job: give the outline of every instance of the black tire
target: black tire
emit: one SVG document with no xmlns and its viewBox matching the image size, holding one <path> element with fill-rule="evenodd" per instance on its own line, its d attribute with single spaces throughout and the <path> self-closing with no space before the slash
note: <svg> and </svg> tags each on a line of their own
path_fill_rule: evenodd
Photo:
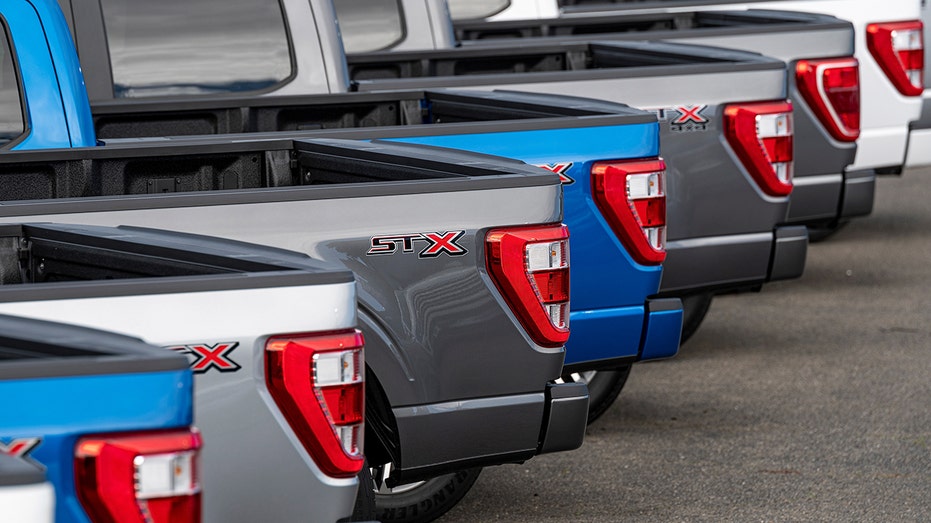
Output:
<svg viewBox="0 0 931 523">
<path fill-rule="evenodd" d="M 683 306 L 683 322 L 680 345 L 685 343 L 699 328 L 706 316 L 710 308 L 713 298 L 713 293 L 703 293 L 686 296 L 682 298 Z"/>
<path fill-rule="evenodd" d="M 374 493 L 376 510 L 376 519 L 384 523 L 421 523 L 433 521 L 443 515 L 457 504 L 470 489 L 477 479 L 482 469 L 474 468 L 429 479 L 425 481 L 407 485 L 399 485 L 390 493 L 379 491 L 374 482 L 370 483 Z"/>
<path fill-rule="evenodd" d="M 613 369 L 582 372 L 562 375 L 562 382 L 582 382 L 588 385 L 590 397 L 589 401 L 588 422 L 590 424 L 606 412 L 616 400 L 627 381 L 631 368 L 631 364 Z"/>
</svg>

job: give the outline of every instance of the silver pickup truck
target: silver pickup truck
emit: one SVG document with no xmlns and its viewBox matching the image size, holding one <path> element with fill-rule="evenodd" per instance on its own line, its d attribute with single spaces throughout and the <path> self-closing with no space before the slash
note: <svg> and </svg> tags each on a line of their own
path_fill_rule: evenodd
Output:
<svg viewBox="0 0 931 523">
<path fill-rule="evenodd" d="M 0 351 L 0 391 L 21 398 L 0 420 L 0 437 L 8 454 L 17 442 L 32 441 L 29 447 L 12 453 L 45 468 L 57 494 L 48 509 L 56 514 L 55 521 L 85 521 L 85 510 L 96 522 L 103 511 L 118 521 L 131 517 L 132 506 L 149 507 L 161 522 L 165 505 L 177 504 L 171 522 L 200 521 L 202 502 L 206 521 L 261 520 L 330 522 L 352 516 L 362 465 L 362 338 L 356 329 L 355 282 L 350 271 L 294 252 L 209 237 L 150 229 L 42 223 L 11 224 L 8 218 L 0 229 L 0 312 L 17 316 L 20 322 L 4 317 L 0 332 L 3 347 Z M 118 478 L 134 473 L 109 454 L 82 454 L 74 449 L 92 434 L 108 444 L 141 454 L 174 455 L 187 482 L 167 490 L 126 492 Z M 257 481 L 285 496 L 271 506 L 253 502 Z M 354 361 L 353 372 L 321 379 L 324 362 Z M 200 448 L 196 471 L 185 461 L 192 451 L 182 440 L 202 437 L 210 443 Z M 158 486 L 169 482 L 156 468 L 135 472 Z M 89 462 L 108 469 L 106 475 L 82 476 Z M 280 379 L 306 381 L 306 389 L 294 389 Z M 305 367 L 288 359 L 303 355 L 315 359 Z M 199 434 L 189 432 L 194 406 Z M 100 495 L 110 496 L 120 503 L 100 503 Z M 316 401 L 295 400 L 309 392 Z M 103 333 L 74 326 L 102 329 Z"/>
</svg>

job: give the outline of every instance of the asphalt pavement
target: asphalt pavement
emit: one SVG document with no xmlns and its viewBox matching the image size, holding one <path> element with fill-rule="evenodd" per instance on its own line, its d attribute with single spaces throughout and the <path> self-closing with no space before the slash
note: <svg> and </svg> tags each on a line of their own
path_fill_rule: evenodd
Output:
<svg viewBox="0 0 931 523">
<path fill-rule="evenodd" d="M 449 522 L 623 521 L 628 522 L 815 522 L 822 521 L 931 522 L 931 168 L 879 179 L 874 214 L 853 221 L 826 241 L 810 245 L 805 273 L 801 279 L 770 284 L 759 293 L 717 297 L 701 329 L 672 360 L 636 365 L 616 405 L 590 427 L 581 450 L 537 457 L 523 464 L 487 468 L 464 500 L 440 521 Z"/>
</svg>

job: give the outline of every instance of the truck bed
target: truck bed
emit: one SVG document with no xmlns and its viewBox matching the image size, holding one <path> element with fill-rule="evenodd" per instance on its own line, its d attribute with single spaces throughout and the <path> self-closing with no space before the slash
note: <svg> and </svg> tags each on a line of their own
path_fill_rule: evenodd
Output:
<svg viewBox="0 0 931 523">
<path fill-rule="evenodd" d="M 446 50 L 355 54 L 347 57 L 354 89 L 361 91 L 392 88 L 463 87 L 474 85 L 502 85 L 546 82 L 653 77 L 772 69 L 777 62 L 762 58 L 754 59 L 742 54 L 719 49 L 658 43 L 628 42 L 567 42 L 556 39 L 517 43 L 513 45 L 472 47 Z"/>
<path fill-rule="evenodd" d="M 726 11 L 689 11 L 618 14 L 624 7 L 620 4 L 613 4 L 609 13 L 534 20 L 518 20 L 487 22 L 483 21 L 455 21 L 456 37 L 465 45 L 471 45 L 480 40 L 502 40 L 535 37 L 576 37 L 638 40 L 646 35 L 651 39 L 673 39 L 682 35 L 685 31 L 705 37 L 745 36 L 750 29 L 755 34 L 796 33 L 800 31 L 828 31 L 849 29 L 849 23 L 830 16 L 770 10 Z M 642 9 L 652 7 L 644 3 L 627 4 L 630 9 Z M 669 6 L 656 3 L 663 7 Z"/>
<path fill-rule="evenodd" d="M 488 132 L 506 132 L 510 130 L 557 129 L 595 125 L 642 123 L 651 121 L 651 117 L 640 111 L 612 103 L 519 93 L 461 92 L 442 90 L 411 90 L 403 92 L 272 97 L 217 97 L 117 100 L 95 102 L 92 107 L 98 136 L 109 144 L 120 144 L 116 139 L 139 137 L 162 137 L 188 135 L 253 133 L 288 131 L 288 137 L 314 136 L 316 131 L 344 130 L 339 134 L 325 133 L 330 137 L 365 139 Z M 472 125 L 445 129 L 443 124 L 468 123 Z M 571 122 L 564 117 L 576 117 Z"/>
<path fill-rule="evenodd" d="M 443 149 L 414 146 L 358 143 L 337 140 L 253 139 L 245 142 L 216 137 L 187 140 L 128 141 L 108 147 L 72 150 L 46 151 L 40 163 L 34 153 L 6 153 L 0 157 L 0 201 L 26 200 L 23 205 L 47 206 L 52 199 L 74 199 L 66 208 L 92 208 L 100 210 L 161 205 L 186 206 L 205 199 L 231 203 L 326 199 L 337 193 L 344 196 L 401 193 L 415 184 L 421 192 L 451 184 L 466 183 L 485 177 L 499 187 L 544 186 L 557 184 L 555 177 L 517 161 L 502 164 L 499 158 L 482 162 L 480 157 Z M 199 193 L 171 198 L 169 193 Z M 142 195 L 169 196 L 154 201 Z M 399 164 L 397 154 L 404 154 L 404 163 Z M 11 207 L 9 215 L 22 212 Z M 139 198 L 108 198 L 135 195 Z M 320 185 L 340 186 L 329 190 Z M 385 182 L 373 187 L 367 182 Z M 480 183 L 475 188 L 490 186 Z"/>
</svg>

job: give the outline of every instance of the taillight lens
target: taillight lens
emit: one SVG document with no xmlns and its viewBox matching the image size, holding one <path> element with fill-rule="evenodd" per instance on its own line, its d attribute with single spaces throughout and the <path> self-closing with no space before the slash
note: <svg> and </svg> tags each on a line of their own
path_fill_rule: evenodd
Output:
<svg viewBox="0 0 931 523">
<path fill-rule="evenodd" d="M 601 212 L 634 259 L 641 264 L 652 265 L 660 264 L 665 258 L 666 219 L 665 164 L 662 159 L 598 162 L 592 166 L 592 190 L 595 202 Z"/>
<path fill-rule="evenodd" d="M 764 192 L 772 196 L 787 196 L 792 192 L 793 162 L 793 140 L 792 105 L 787 101 L 727 105 L 724 112 L 725 134 L 729 144 L 741 160 L 744 166 Z"/>
<path fill-rule="evenodd" d="M 364 388 L 363 335 L 355 329 L 345 331 L 276 336 L 267 341 L 265 351 L 266 381 L 270 394 L 304 447 L 323 472 L 332 477 L 342 478 L 353 477 L 360 471 L 363 463 L 362 438 L 364 411 Z"/>
<path fill-rule="evenodd" d="M 867 29 L 867 44 L 869 51 L 886 75 L 901 94 L 908 96 L 920 96 L 924 90 L 923 77 L 924 61 L 923 38 L 923 25 L 920 20 L 868 24 Z"/>
<path fill-rule="evenodd" d="M 796 83 L 803 97 L 832 136 L 839 141 L 854 142 L 860 135 L 860 105 L 859 66 L 856 59 L 850 58 L 815 60 L 800 60 L 796 66 Z"/>
<path fill-rule="evenodd" d="M 489 273 L 510 307 L 533 340 L 539 345 L 547 347 L 557 347 L 565 344 L 569 335 L 569 235 L 566 225 L 548 225 L 493 229 L 486 235 L 486 259 Z"/>
<path fill-rule="evenodd" d="M 202 443 L 200 435 L 196 430 L 86 436 L 77 442 L 75 456 L 75 477 L 78 496 L 91 521 L 95 523 L 192 523 L 201 521 L 201 487 L 199 482 L 198 455 Z"/>
</svg>

